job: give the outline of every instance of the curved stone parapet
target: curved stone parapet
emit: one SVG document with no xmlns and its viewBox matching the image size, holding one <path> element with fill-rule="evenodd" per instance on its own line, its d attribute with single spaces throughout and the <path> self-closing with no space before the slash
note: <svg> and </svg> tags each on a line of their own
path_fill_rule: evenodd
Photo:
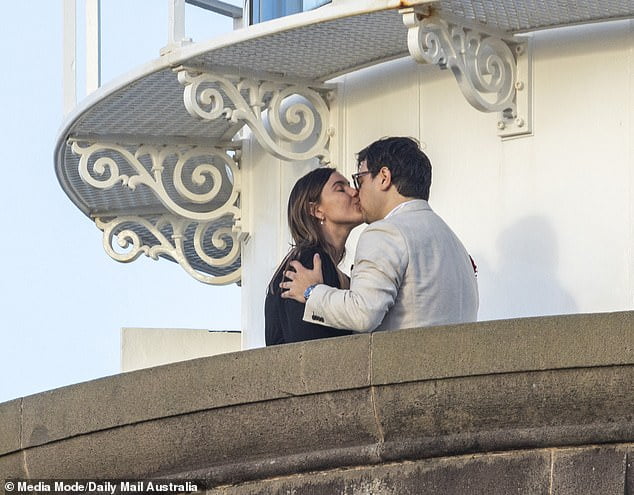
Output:
<svg viewBox="0 0 634 495">
<path fill-rule="evenodd" d="M 456 493 L 483 494 L 536 493 L 613 494 L 634 493 L 634 481 L 629 463 L 634 453 L 634 312 L 531 318 L 357 335 L 215 356 L 132 372 L 66 387 L 0 404 L 0 472 L 5 478 L 56 479 L 134 479 L 165 478 L 205 480 L 210 493 L 234 494 L 269 493 L 359 494 Z"/>
</svg>

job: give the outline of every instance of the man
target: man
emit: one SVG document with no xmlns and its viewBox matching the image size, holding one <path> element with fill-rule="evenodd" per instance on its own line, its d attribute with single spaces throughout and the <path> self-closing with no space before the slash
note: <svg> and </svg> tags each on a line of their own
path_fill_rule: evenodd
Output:
<svg viewBox="0 0 634 495">
<path fill-rule="evenodd" d="M 291 280 L 280 284 L 285 291 L 282 296 L 306 302 L 303 320 L 358 332 L 408 328 L 476 321 L 478 305 L 478 294 L 474 264 L 460 241 L 442 219 L 432 211 L 428 203 L 431 175 L 431 162 L 412 138 L 392 137 L 374 142 L 358 154 L 358 172 L 353 176 L 364 218 L 369 225 L 359 238 L 349 289 L 343 290 L 323 285 L 320 260 L 316 256 L 313 270 L 308 270 L 296 261 L 291 263 L 294 270 L 284 274 Z"/>
</svg>

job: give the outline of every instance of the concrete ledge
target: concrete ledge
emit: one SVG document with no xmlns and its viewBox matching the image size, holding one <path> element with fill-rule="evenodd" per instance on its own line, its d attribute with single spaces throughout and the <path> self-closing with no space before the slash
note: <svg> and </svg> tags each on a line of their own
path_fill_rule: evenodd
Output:
<svg viewBox="0 0 634 495">
<path fill-rule="evenodd" d="M 622 452 L 634 439 L 634 312 L 522 319 L 342 337 L 210 357 L 127 373 L 51 391 L 0 404 L 0 470 L 6 477 L 61 478 L 134 478 L 152 476 L 177 476 L 207 480 L 211 486 L 232 485 L 230 493 L 279 493 L 275 491 L 244 491 L 252 479 L 278 486 L 269 478 L 322 471 L 324 480 L 346 465 L 372 473 L 402 473 L 405 479 L 431 476 L 430 488 L 437 468 L 404 467 L 403 462 L 439 462 L 432 459 L 457 459 L 450 471 L 469 459 L 465 454 L 478 456 L 529 449 L 576 447 L 586 449 L 595 444 L 619 444 Z M 531 484 L 542 477 L 545 454 L 538 451 L 526 461 L 523 482 Z M 472 461 L 484 478 L 506 457 L 493 457 L 485 461 Z M 616 453 L 605 462 L 613 464 L 625 454 Z M 562 457 L 558 466 L 564 472 L 567 461 Z M 511 479 L 505 493 L 514 492 Z"/>
<path fill-rule="evenodd" d="M 22 399 L 17 399 L 0 404 L 0 454 L 19 450 L 21 447 L 21 413 Z"/>
<path fill-rule="evenodd" d="M 634 356 L 634 317 L 632 311 L 600 314 L 586 314 L 490 321 L 455 326 L 376 333 L 373 337 L 372 383 L 376 385 L 412 381 L 496 373 L 631 364 Z M 395 367 L 394 362 L 401 362 L 401 366 Z"/>
<path fill-rule="evenodd" d="M 631 457 L 634 445 L 619 445 L 609 447 L 592 447 L 573 449 L 515 451 L 511 452 L 437 458 L 408 462 L 359 467 L 296 475 L 229 486 L 218 487 L 206 492 L 210 495 L 267 495 L 297 493 L 309 493 L 313 495 L 371 495 L 507 495 L 511 494 L 532 495 L 620 495 L 632 493 L 624 488 L 631 478 L 626 479 L 627 459 Z"/>
<path fill-rule="evenodd" d="M 324 340 L 317 353 L 312 343 L 300 343 L 281 347 L 233 353 L 192 360 L 126 373 L 45 392 L 22 399 L 22 447 L 27 448 L 78 435 L 125 425 L 204 410 L 335 390 L 369 386 L 370 334 L 344 338 Z M 3 442 L 0 446 L 0 453 L 15 451 L 15 444 L 6 446 Z M 0 415 L 5 408 L 0 404 Z M 325 358 L 329 366 L 323 366 Z"/>
<path fill-rule="evenodd" d="M 618 366 L 488 375 L 472 377 L 381 386 L 376 391 L 376 406 L 383 430 L 382 459 L 391 460 L 506 450 L 510 449 L 634 441 L 634 395 L 631 390 L 634 379 L 634 366 Z"/>
</svg>

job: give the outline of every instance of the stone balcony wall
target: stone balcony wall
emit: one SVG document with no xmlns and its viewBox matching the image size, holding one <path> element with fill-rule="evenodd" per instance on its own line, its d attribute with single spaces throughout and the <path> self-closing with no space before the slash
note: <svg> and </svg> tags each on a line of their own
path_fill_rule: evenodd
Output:
<svg viewBox="0 0 634 495">
<path fill-rule="evenodd" d="M 532 318 L 359 335 L 214 356 L 112 376 L 43 393 L 0 404 L 0 472 L 4 478 L 110 479 L 177 478 L 205 481 L 212 494 L 465 494 L 500 495 L 517 494 L 632 495 L 634 491 L 634 312 Z"/>
</svg>

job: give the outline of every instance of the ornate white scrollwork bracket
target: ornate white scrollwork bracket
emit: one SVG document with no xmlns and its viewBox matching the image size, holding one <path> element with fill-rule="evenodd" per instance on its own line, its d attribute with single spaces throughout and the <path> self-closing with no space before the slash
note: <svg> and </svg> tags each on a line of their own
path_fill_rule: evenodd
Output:
<svg viewBox="0 0 634 495">
<path fill-rule="evenodd" d="M 508 137 L 531 133 L 531 100 L 530 53 L 528 44 L 525 40 L 505 39 L 495 33 L 482 31 L 477 28 L 465 26 L 444 20 L 428 6 L 421 8 L 410 8 L 399 11 L 403 14 L 403 20 L 408 29 L 408 47 L 411 55 L 418 62 L 438 65 L 442 69 L 449 68 L 454 75 L 464 96 L 473 107 L 484 112 L 499 112 L 498 133 L 501 137 Z"/>
<path fill-rule="evenodd" d="M 134 262 L 142 253 L 155 260 L 161 257 L 172 259 L 194 278 L 207 284 L 222 285 L 240 281 L 240 261 L 241 245 L 248 235 L 241 231 L 241 212 L 239 204 L 241 188 L 241 172 L 239 167 L 240 149 L 233 149 L 233 155 L 229 154 L 229 149 L 191 145 L 127 145 L 92 141 L 78 137 L 71 139 L 73 153 L 79 156 L 78 172 L 83 181 L 96 189 L 109 190 L 119 185 L 134 191 L 141 185 L 149 188 L 162 207 L 147 207 L 155 213 L 117 215 L 112 212 L 95 213 L 96 224 L 104 233 L 104 249 L 114 259 L 121 262 Z M 123 251 L 114 249 L 115 241 Z"/>
<path fill-rule="evenodd" d="M 96 225 L 103 233 L 103 244 L 106 251 L 113 259 L 125 263 L 134 261 L 143 254 L 157 261 L 159 257 L 168 257 L 177 262 L 187 273 L 200 282 L 216 285 L 224 285 L 241 281 L 241 266 L 238 261 L 241 251 L 241 243 L 247 235 L 227 226 L 219 226 L 214 222 L 197 222 L 173 215 L 165 214 L 154 220 L 138 216 L 120 216 L 112 219 L 96 218 Z M 218 271 L 219 275 L 209 275 L 209 267 Z M 204 272 L 196 268 L 196 264 L 206 265 Z M 193 236 L 187 234 L 187 230 L 194 230 Z M 198 257 L 195 263 L 192 257 L 192 252 Z M 115 249 L 115 242 L 119 248 Z"/>
<path fill-rule="evenodd" d="M 72 140 L 72 151 L 80 157 L 78 170 L 81 178 L 87 184 L 97 189 L 108 190 L 119 184 L 132 190 L 141 185 L 147 186 L 161 203 L 171 212 L 181 217 L 203 222 L 214 220 L 226 215 L 231 215 L 240 220 L 240 210 L 237 203 L 241 189 L 238 157 L 231 157 L 223 149 L 211 147 L 169 145 L 164 146 L 140 145 L 133 147 L 110 143 L 88 143 L 77 138 Z M 121 173 L 123 167 L 131 173 Z M 144 158 L 151 165 L 146 166 L 143 162 Z M 192 205 L 203 205 L 193 209 Z"/>
<path fill-rule="evenodd" d="M 184 103 L 187 110 L 194 118 L 210 121 L 223 118 L 234 123 L 244 123 L 249 127 L 260 144 L 270 153 L 280 159 L 292 161 L 299 161 L 318 157 L 322 163 L 328 163 L 330 159 L 328 144 L 333 131 L 329 126 L 329 109 L 327 101 L 332 90 L 325 88 L 315 88 L 300 84 L 293 84 L 248 78 L 234 78 L 205 71 L 201 72 L 180 67 L 178 71 L 178 80 L 184 87 Z M 262 117 L 266 111 L 268 126 Z"/>
</svg>

